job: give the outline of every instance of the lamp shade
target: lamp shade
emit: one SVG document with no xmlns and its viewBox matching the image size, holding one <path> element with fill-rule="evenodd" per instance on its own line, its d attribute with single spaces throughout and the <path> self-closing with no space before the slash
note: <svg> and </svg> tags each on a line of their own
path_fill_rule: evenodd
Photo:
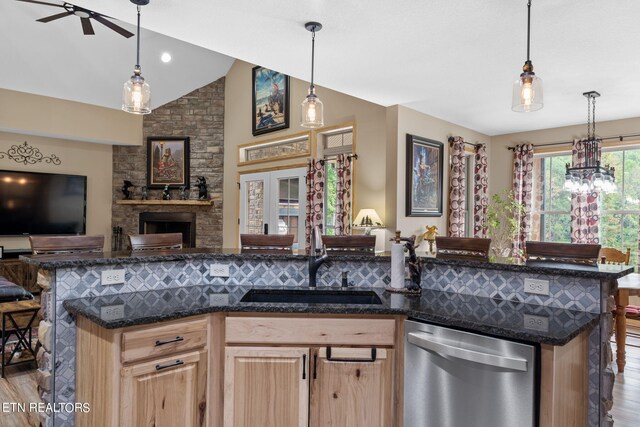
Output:
<svg viewBox="0 0 640 427">
<path fill-rule="evenodd" d="M 135 114 L 147 114 L 151 113 L 150 103 L 151 93 L 150 86 L 139 73 L 136 72 L 131 78 L 124 83 L 123 92 L 123 99 L 122 110 Z"/>
<path fill-rule="evenodd" d="M 513 87 L 512 110 L 516 112 L 530 112 L 542 109 L 544 105 L 543 98 L 543 93 L 542 80 L 533 73 L 523 73 L 514 83 Z"/>
<path fill-rule="evenodd" d="M 384 224 L 375 210 L 376 209 L 361 209 L 355 219 L 353 223 L 353 227 L 372 228 L 384 228 Z"/>
<path fill-rule="evenodd" d="M 313 91 L 310 91 L 310 93 L 301 104 L 301 126 L 308 128 L 318 128 L 324 126 L 323 113 L 323 104 Z"/>
</svg>

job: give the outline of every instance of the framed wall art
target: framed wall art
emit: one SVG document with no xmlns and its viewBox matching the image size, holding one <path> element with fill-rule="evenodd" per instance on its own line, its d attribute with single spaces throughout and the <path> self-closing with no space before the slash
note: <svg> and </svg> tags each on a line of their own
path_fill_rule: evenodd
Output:
<svg viewBox="0 0 640 427">
<path fill-rule="evenodd" d="M 167 185 L 171 188 L 178 188 L 182 186 L 189 187 L 190 176 L 189 169 L 189 164 L 190 158 L 189 149 L 190 137 L 149 137 L 147 140 L 147 187 L 156 189 L 163 188 Z"/>
<path fill-rule="evenodd" d="M 254 136 L 266 133 L 289 128 L 289 90 L 289 76 L 283 74 L 260 66 L 255 66 L 252 71 L 252 133 Z"/>
<path fill-rule="evenodd" d="M 406 216 L 443 216 L 443 169 L 444 147 L 443 143 L 413 135 L 407 134 L 406 141 Z"/>
</svg>

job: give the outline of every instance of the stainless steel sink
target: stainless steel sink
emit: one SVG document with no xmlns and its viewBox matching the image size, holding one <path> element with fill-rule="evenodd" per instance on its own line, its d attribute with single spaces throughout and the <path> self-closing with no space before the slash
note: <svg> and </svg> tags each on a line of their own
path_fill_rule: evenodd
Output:
<svg viewBox="0 0 640 427">
<path fill-rule="evenodd" d="M 347 304 L 370 305 L 381 305 L 382 303 L 379 297 L 374 291 L 368 290 L 364 291 L 350 290 L 310 289 L 257 289 L 255 288 L 250 290 L 241 298 L 240 302 L 269 303 L 293 303 L 316 304 Z"/>
</svg>

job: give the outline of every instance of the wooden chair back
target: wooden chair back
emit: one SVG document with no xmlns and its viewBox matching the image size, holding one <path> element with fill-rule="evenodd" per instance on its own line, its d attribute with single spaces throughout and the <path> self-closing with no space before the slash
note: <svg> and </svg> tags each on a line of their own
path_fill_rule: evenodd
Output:
<svg viewBox="0 0 640 427">
<path fill-rule="evenodd" d="M 280 235 L 250 234 L 240 234 L 241 253 L 261 253 L 265 254 L 270 253 L 276 254 L 283 253 L 291 253 L 295 237 L 293 234 Z"/>
<path fill-rule="evenodd" d="M 328 254 L 351 255 L 360 255 L 375 254 L 376 235 L 370 235 L 338 236 L 322 235 L 322 239 Z"/>
<path fill-rule="evenodd" d="M 525 256 L 528 261 L 540 261 L 560 263 L 588 265 L 597 265 L 598 256 L 601 246 L 598 244 L 578 244 L 525 241 Z"/>
<path fill-rule="evenodd" d="M 617 249 L 608 247 L 604 247 L 600 249 L 599 256 L 600 262 L 603 264 L 630 265 L 631 248 L 627 248 L 625 253 Z"/>
<path fill-rule="evenodd" d="M 472 238 L 452 237 L 436 236 L 436 258 L 445 259 L 458 259 L 481 260 L 488 260 L 491 239 L 483 238 Z"/>
<path fill-rule="evenodd" d="M 88 253 L 103 252 L 104 244 L 104 235 L 88 236 L 30 236 L 29 239 L 33 254 L 49 254 L 82 253 Z"/>
<path fill-rule="evenodd" d="M 128 235 L 129 241 L 132 251 L 171 250 L 178 249 L 182 249 L 183 245 L 183 237 L 181 233 L 158 233 L 156 234 L 146 234 Z"/>
</svg>

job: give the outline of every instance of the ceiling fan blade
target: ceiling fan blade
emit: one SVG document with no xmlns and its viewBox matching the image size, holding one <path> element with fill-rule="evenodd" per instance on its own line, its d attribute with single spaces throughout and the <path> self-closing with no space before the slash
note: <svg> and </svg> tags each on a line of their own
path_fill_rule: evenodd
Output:
<svg viewBox="0 0 640 427">
<path fill-rule="evenodd" d="M 81 18 L 81 22 L 84 34 L 85 35 L 94 35 L 95 33 L 92 25 L 89 18 Z"/>
<path fill-rule="evenodd" d="M 34 0 L 16 0 L 18 1 L 45 5 L 57 7 L 64 7 L 63 5 L 45 2 Z"/>
<path fill-rule="evenodd" d="M 107 27 L 127 38 L 134 36 L 134 34 L 123 28 L 106 19 L 101 15 L 97 14 L 95 14 L 92 18 L 101 23 Z"/>
<path fill-rule="evenodd" d="M 45 23 L 49 22 L 68 16 L 72 14 L 71 12 L 64 12 L 62 13 L 53 15 L 39 19 L 36 21 L 39 22 Z"/>
</svg>

